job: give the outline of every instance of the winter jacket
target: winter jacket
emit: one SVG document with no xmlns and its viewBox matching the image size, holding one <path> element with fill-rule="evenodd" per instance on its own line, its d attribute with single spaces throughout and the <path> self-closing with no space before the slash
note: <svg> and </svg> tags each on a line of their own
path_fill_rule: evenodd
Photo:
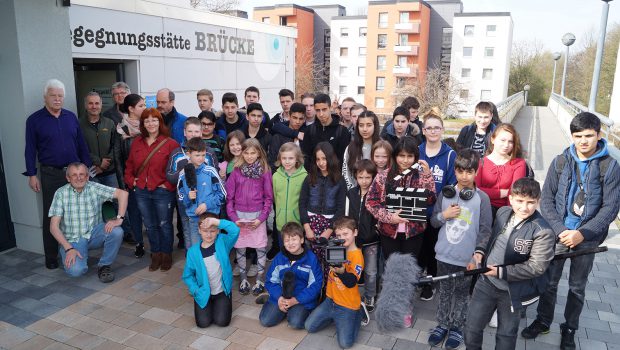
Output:
<svg viewBox="0 0 620 350">
<path fill-rule="evenodd" d="M 319 120 L 307 127 L 302 146 L 302 150 L 305 158 L 304 163 L 307 170 L 309 170 L 309 166 L 314 163 L 314 149 L 318 143 L 326 141 L 332 145 L 341 165 L 342 165 L 345 150 L 350 142 L 351 138 L 350 134 L 344 126 L 340 125 L 338 116 L 332 114 L 332 123 L 324 127 Z"/>
<path fill-rule="evenodd" d="M 166 172 L 169 159 L 173 150 L 180 146 L 175 140 L 162 135 L 159 135 L 155 141 L 149 146 L 143 136 L 137 136 L 131 147 L 129 157 L 127 161 L 124 176 L 124 181 L 129 190 L 134 187 L 134 179 L 136 179 L 136 187 L 143 189 L 145 188 L 151 191 L 155 190 L 158 186 L 164 184 L 167 190 L 171 192 L 175 190 L 175 186 L 168 181 L 166 177 Z M 164 139 L 168 139 L 166 143 L 157 151 L 149 161 L 139 176 L 137 172 L 143 162 L 148 156 L 152 150 L 156 148 Z"/>
<path fill-rule="evenodd" d="M 269 148 L 268 156 L 268 160 L 273 172 L 277 171 L 275 164 L 278 158 L 280 148 L 284 144 L 288 142 L 295 142 L 299 145 L 301 149 L 303 149 L 303 145 L 301 140 L 296 140 L 296 138 L 290 138 L 280 133 L 272 133 L 272 136 Z M 299 132 L 305 132 L 306 128 L 305 124 L 301 126 Z M 272 131 L 270 128 L 270 132 Z M 288 123 L 285 124 L 288 125 Z"/>
<path fill-rule="evenodd" d="M 554 256 L 555 236 L 552 229 L 540 213 L 537 211 L 525 221 L 517 220 L 517 224 L 509 236 L 504 257 L 504 264 L 498 268 L 498 278 L 507 281 L 513 310 L 523 305 L 528 305 L 536 301 L 546 289 L 549 277 L 546 271 Z M 512 207 L 506 206 L 498 210 L 493 228 L 493 233 L 487 248 L 487 252 L 491 252 L 497 238 L 513 214 Z M 486 257 L 482 265 L 486 267 Z"/>
<path fill-rule="evenodd" d="M 287 222 L 294 222 L 301 223 L 301 219 L 299 211 L 299 203 L 301 190 L 304 180 L 307 176 L 307 172 L 303 166 L 289 176 L 283 167 L 279 167 L 277 171 L 273 174 L 272 180 L 275 203 L 275 213 L 276 227 L 279 231 Z"/>
<path fill-rule="evenodd" d="M 183 202 L 188 217 L 197 217 L 195 211 L 200 204 L 205 203 L 207 208 L 207 212 L 218 214 L 226 196 L 224 186 L 219 177 L 217 169 L 206 164 L 202 164 L 200 167 L 195 169 L 196 173 L 197 186 L 195 189 L 197 192 L 196 200 L 189 200 L 189 193 L 192 189 L 188 187 L 185 171 L 181 169 L 178 182 L 178 200 Z"/>
<path fill-rule="evenodd" d="M 388 169 L 377 174 L 371 185 L 366 198 L 366 207 L 371 214 L 379 221 L 378 225 L 380 233 L 391 238 L 396 238 L 397 233 L 398 224 L 391 224 L 390 219 L 392 215 L 387 209 L 386 204 L 386 197 L 389 187 L 395 188 L 399 187 L 424 189 L 428 190 L 428 197 L 427 204 L 430 206 L 434 204 L 436 199 L 435 188 L 435 184 L 432 175 L 429 173 L 420 172 L 416 170 L 412 171 L 397 182 L 388 181 Z M 423 233 L 427 226 L 427 222 L 415 222 L 409 221 L 406 223 L 405 233 L 406 239 Z"/>
<path fill-rule="evenodd" d="M 365 205 L 366 195 L 362 198 L 361 194 L 361 190 L 358 185 L 347 191 L 347 210 L 344 214 L 351 217 L 357 222 L 358 228 L 358 235 L 356 241 L 358 247 L 377 243 L 379 239 L 376 228 L 377 221 L 367 209 Z"/>
<path fill-rule="evenodd" d="M 501 198 L 500 193 L 502 189 L 509 190 L 514 182 L 519 179 L 525 177 L 526 173 L 526 164 L 524 159 L 520 158 L 513 159 L 502 165 L 497 165 L 486 156 L 479 161 L 479 166 L 475 181 L 476 185 L 489 196 L 492 206 L 497 208 L 509 205 L 508 196 Z"/>
<path fill-rule="evenodd" d="M 116 131 L 114 122 L 111 119 L 100 117 L 96 126 L 90 123 L 87 117 L 83 117 L 79 121 L 83 136 L 89 150 L 89 154 L 93 165 L 100 166 L 102 162 L 102 158 L 107 158 L 111 160 L 110 166 L 101 175 L 108 175 L 115 172 L 115 164 L 113 161 L 114 154 L 113 149 L 116 138 Z"/>
<path fill-rule="evenodd" d="M 183 143 L 182 146 L 174 150 L 171 155 L 168 163 L 166 175 L 167 178 L 170 183 L 176 186 L 178 183 L 179 175 L 185 166 L 185 165 L 189 163 L 189 154 L 186 150 Z M 207 150 L 205 157 L 205 164 L 217 169 L 220 168 L 215 156 Z"/>
<path fill-rule="evenodd" d="M 317 305 L 323 282 L 323 275 L 321 265 L 316 256 L 312 251 L 306 249 L 302 257 L 291 265 L 289 259 L 281 252 L 277 254 L 272 262 L 266 275 L 265 286 L 269 294 L 269 302 L 277 306 L 279 297 L 282 296 L 282 280 L 286 271 L 292 271 L 295 276 L 295 286 L 293 295 L 297 300 L 307 310 L 313 310 Z"/>
<path fill-rule="evenodd" d="M 601 177 L 599 164 L 603 158 L 608 155 L 606 140 L 601 139 L 598 144 L 596 153 L 587 160 L 577 162 L 573 144 L 560 155 L 554 159 L 548 170 L 542 192 L 542 196 L 540 205 L 542 214 L 552 227 L 556 235 L 568 229 L 576 229 L 580 231 L 586 241 L 592 241 L 601 242 L 607 237 L 609 226 L 614 220 L 618 213 L 620 206 L 620 180 L 618 164 L 615 160 L 611 160 L 604 176 L 604 182 L 599 181 Z M 576 167 L 577 163 L 581 172 L 581 177 L 586 194 L 585 208 L 582 216 L 575 221 L 569 220 L 569 207 L 572 203 L 576 190 Z M 558 173 L 555 166 L 560 156 L 566 159 L 563 169 Z M 573 227 L 566 225 L 573 223 Z"/>
<path fill-rule="evenodd" d="M 275 135 L 279 134 L 287 138 L 292 139 L 297 138 L 298 134 L 301 130 L 295 130 L 291 129 L 288 125 L 288 121 L 283 120 L 281 117 L 281 113 L 277 113 L 273 118 L 269 120 L 269 122 L 266 127 L 268 128 L 271 134 L 275 136 Z"/>
<path fill-rule="evenodd" d="M 113 159 L 115 164 L 115 168 L 118 182 L 121 189 L 126 189 L 124 178 L 124 174 L 127 160 L 129 157 L 131 146 L 133 142 L 138 136 L 133 137 L 123 138 L 117 131 L 114 135 L 115 139 L 113 146 Z M 127 130 L 127 135 L 129 135 Z"/>
<path fill-rule="evenodd" d="M 271 211 L 273 200 L 272 177 L 271 172 L 267 171 L 258 179 L 254 179 L 243 176 L 239 168 L 235 168 L 228 178 L 225 185 L 227 196 L 228 196 L 226 206 L 228 216 L 233 222 L 237 222 L 239 218 L 236 211 L 247 212 L 261 212 L 257 219 L 263 222 L 267 219 Z"/>
<path fill-rule="evenodd" d="M 478 126 L 474 123 L 466 126 L 462 128 L 457 138 L 456 143 L 460 145 L 464 148 L 472 148 L 475 138 L 477 127 Z M 485 151 L 489 144 L 491 135 L 496 128 L 495 124 L 490 123 L 488 127 L 487 133 L 485 135 Z"/>
<path fill-rule="evenodd" d="M 200 248 L 202 240 L 188 249 L 182 279 L 187 286 L 190 294 L 202 309 L 206 306 L 211 295 L 211 290 L 209 282 L 208 272 L 205 265 Z M 222 286 L 226 295 L 230 297 L 233 277 L 229 256 L 230 252 L 238 238 L 240 230 L 235 224 L 227 220 L 221 219 L 218 227 L 227 234 L 219 232 L 215 241 L 215 256 L 221 266 L 222 272 Z"/>
<path fill-rule="evenodd" d="M 258 140 L 262 147 L 265 154 L 268 154 L 270 148 L 270 144 L 272 139 L 272 135 L 265 128 L 261 126 L 258 132 L 254 138 Z M 245 123 L 241 130 L 242 130 L 246 138 L 247 139 L 252 138 L 249 134 L 249 123 Z"/>
<path fill-rule="evenodd" d="M 119 111 L 119 107 L 117 104 L 113 104 L 111 107 L 102 113 L 102 116 L 107 118 L 113 121 L 115 126 L 122 121 L 123 116 L 121 112 Z"/>
<path fill-rule="evenodd" d="M 317 183 L 313 185 L 310 184 L 310 176 L 306 177 L 302 185 L 299 203 L 299 210 L 302 224 L 310 223 L 308 212 L 323 215 L 333 215 L 332 221 L 344 215 L 346 195 L 346 184 L 342 178 L 335 184 L 327 177 L 319 175 L 317 179 Z"/>
<path fill-rule="evenodd" d="M 238 121 L 234 124 L 230 124 L 226 122 L 226 117 L 224 113 L 216 120 L 215 131 L 223 140 L 227 140 L 227 134 L 235 130 L 242 130 L 247 123 L 246 114 L 238 110 L 237 113 Z"/>
<path fill-rule="evenodd" d="M 381 131 L 380 136 L 383 139 L 387 141 L 391 144 L 392 148 L 396 148 L 395 147 L 399 139 L 399 138 L 396 134 L 395 128 L 393 123 L 386 124 Z M 417 124 L 413 123 L 409 123 L 405 132 L 402 137 L 407 136 L 411 136 L 417 141 L 418 145 L 422 143 L 421 131 Z"/>
<path fill-rule="evenodd" d="M 170 131 L 171 136 L 177 143 L 182 144 L 185 138 L 184 133 L 184 124 L 187 119 L 187 117 L 177 111 L 175 107 L 173 107 L 170 113 L 164 116 L 164 120 L 166 125 Z"/>
</svg>

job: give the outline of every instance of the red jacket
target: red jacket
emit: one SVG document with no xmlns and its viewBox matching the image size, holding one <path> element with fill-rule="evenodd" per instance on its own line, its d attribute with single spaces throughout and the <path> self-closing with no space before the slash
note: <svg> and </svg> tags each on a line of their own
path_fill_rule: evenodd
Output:
<svg viewBox="0 0 620 350">
<path fill-rule="evenodd" d="M 168 137 L 159 134 L 155 142 L 149 146 L 143 136 L 137 136 L 131 146 L 129 156 L 126 163 L 124 178 L 124 182 L 130 190 L 134 187 L 134 180 L 136 180 L 136 186 L 141 189 L 145 188 L 151 191 L 164 184 L 168 191 L 175 191 L 175 186 L 169 182 L 166 177 L 166 173 L 168 161 L 171 154 L 180 145 L 173 139 L 169 138 L 167 142 L 153 155 L 139 176 L 136 176 L 141 165 L 153 149 Z"/>
<path fill-rule="evenodd" d="M 491 205 L 495 207 L 500 207 L 509 205 L 509 201 L 508 196 L 500 199 L 500 189 L 509 190 L 514 182 L 526 175 L 526 164 L 524 159 L 516 158 L 502 165 L 497 165 L 486 156 L 479 162 L 478 172 L 475 181 L 476 185 L 489 196 Z"/>
</svg>

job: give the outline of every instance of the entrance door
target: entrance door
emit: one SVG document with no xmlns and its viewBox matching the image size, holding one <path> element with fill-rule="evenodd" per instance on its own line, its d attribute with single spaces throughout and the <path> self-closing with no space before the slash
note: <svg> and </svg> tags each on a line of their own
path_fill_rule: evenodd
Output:
<svg viewBox="0 0 620 350">
<path fill-rule="evenodd" d="M 102 112 L 111 107 L 114 103 L 112 96 L 111 89 L 112 84 L 118 81 L 124 81 L 124 65 L 122 61 L 109 61 L 86 59 L 74 59 L 74 70 L 76 89 L 76 96 L 78 108 L 78 117 L 83 118 L 86 114 L 83 102 L 86 95 L 92 91 L 98 92 L 102 98 Z"/>
<path fill-rule="evenodd" d="M 0 251 L 3 251 L 12 248 L 16 246 L 14 227 L 11 218 L 7 192 L 5 174 L 4 170 L 1 146 L 0 147 Z"/>
</svg>

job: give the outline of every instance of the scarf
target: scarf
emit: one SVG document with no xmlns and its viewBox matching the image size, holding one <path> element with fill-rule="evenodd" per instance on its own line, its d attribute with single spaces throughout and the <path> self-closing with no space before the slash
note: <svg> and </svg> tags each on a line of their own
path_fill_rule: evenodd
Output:
<svg viewBox="0 0 620 350">
<path fill-rule="evenodd" d="M 139 127 L 140 123 L 140 120 L 134 120 L 129 118 L 128 114 L 123 113 L 122 121 L 118 124 L 116 129 L 123 139 L 132 138 L 136 136 L 141 134 Z M 129 131 L 129 135 L 122 129 L 126 126 Z"/>
<path fill-rule="evenodd" d="M 250 164 L 244 163 L 246 164 L 241 165 L 240 170 L 243 176 L 249 178 L 253 179 L 257 179 L 261 177 L 263 174 L 264 170 L 260 162 L 258 160 L 253 163 L 254 164 Z"/>
</svg>

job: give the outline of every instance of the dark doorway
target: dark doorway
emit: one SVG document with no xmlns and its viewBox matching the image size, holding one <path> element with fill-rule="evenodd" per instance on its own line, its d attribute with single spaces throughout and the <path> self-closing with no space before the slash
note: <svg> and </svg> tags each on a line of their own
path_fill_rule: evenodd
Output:
<svg viewBox="0 0 620 350">
<path fill-rule="evenodd" d="M 118 81 L 124 81 L 124 65 L 122 61 L 83 59 L 74 59 L 74 73 L 76 88 L 76 99 L 78 107 L 78 117 L 82 118 L 85 114 L 85 109 L 83 103 L 83 99 L 89 92 L 94 91 L 98 92 L 102 98 L 102 111 L 106 110 L 114 104 L 111 91 L 112 84 Z"/>
<path fill-rule="evenodd" d="M 3 163 L 2 150 L 0 145 L 0 251 L 3 251 L 12 248 L 16 246 L 15 233 L 11 217 L 7 191 L 4 167 Z"/>
</svg>

